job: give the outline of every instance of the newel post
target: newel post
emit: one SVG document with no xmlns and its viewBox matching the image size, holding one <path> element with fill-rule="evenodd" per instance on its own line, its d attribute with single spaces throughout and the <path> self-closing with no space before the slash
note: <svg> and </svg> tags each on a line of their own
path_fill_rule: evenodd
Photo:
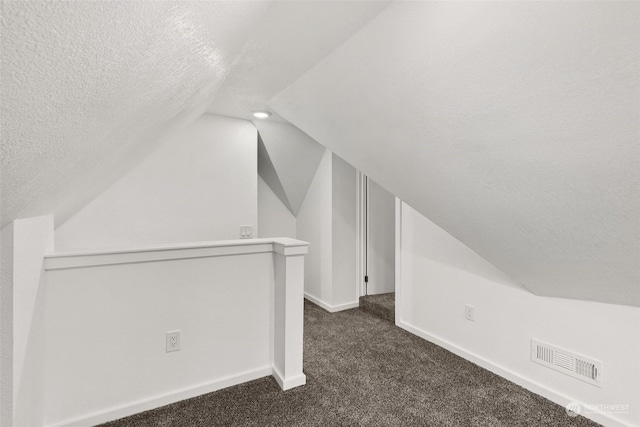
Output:
<svg viewBox="0 0 640 427">
<path fill-rule="evenodd" d="M 304 284 L 304 256 L 308 251 L 308 243 L 299 240 L 282 238 L 274 240 L 274 271 L 275 275 L 274 304 L 274 340 L 273 375 L 283 391 L 306 384 L 306 377 L 303 371 L 303 336 Z"/>
</svg>

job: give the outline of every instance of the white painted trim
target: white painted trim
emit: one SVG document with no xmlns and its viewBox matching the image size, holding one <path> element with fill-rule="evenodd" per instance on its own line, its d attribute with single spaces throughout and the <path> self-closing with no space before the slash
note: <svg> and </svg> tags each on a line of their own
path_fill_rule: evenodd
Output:
<svg viewBox="0 0 640 427">
<path fill-rule="evenodd" d="M 364 261 L 366 249 L 364 236 L 366 232 L 365 227 L 365 217 L 366 213 L 365 198 L 365 187 L 364 183 L 367 178 L 365 174 L 358 170 L 357 175 L 357 188 L 356 197 L 357 201 L 356 220 L 356 257 L 357 267 L 356 278 L 357 296 L 364 296 L 365 292 L 365 287 L 364 278 L 365 274 Z"/>
<path fill-rule="evenodd" d="M 285 391 L 297 387 L 301 386 L 306 384 L 306 374 L 301 374 L 289 379 L 285 380 L 283 376 L 274 365 L 272 375 L 282 390 Z"/>
<path fill-rule="evenodd" d="M 129 403 L 87 415 L 47 425 L 47 427 L 84 427 L 92 426 L 153 409 L 173 403 L 205 394 L 257 379 L 272 375 L 273 371 L 272 366 L 267 366 L 233 376 L 227 377 L 159 395 Z"/>
<path fill-rule="evenodd" d="M 516 384 L 534 393 L 546 398 L 559 405 L 564 407 L 570 402 L 575 402 L 584 404 L 577 399 L 570 398 L 563 394 L 556 391 L 528 378 L 522 376 L 508 369 L 494 363 L 476 354 L 462 348 L 448 341 L 422 330 L 403 321 L 396 321 L 397 326 L 432 343 L 448 350 L 455 354 Z M 633 427 L 633 425 L 608 414 L 603 413 L 589 412 L 585 417 L 604 425 L 614 427 Z"/>
<path fill-rule="evenodd" d="M 308 243 L 304 244 L 286 244 L 280 241 L 273 241 L 273 252 L 286 256 L 304 255 L 308 253 Z M 296 242 L 301 242 L 300 240 Z"/>
<path fill-rule="evenodd" d="M 319 306 L 327 311 L 331 312 L 332 307 L 318 298 L 313 296 L 306 292 L 304 294 L 304 298 L 315 304 Z"/>
<path fill-rule="evenodd" d="M 299 240 L 287 238 L 251 239 L 192 243 L 156 246 L 128 249 L 49 254 L 45 256 L 44 265 L 46 271 L 64 269 L 125 264 L 211 257 L 275 252 L 286 256 L 293 255 L 302 255 L 308 253 L 308 243 Z"/>
<path fill-rule="evenodd" d="M 402 201 L 396 197 L 395 200 L 395 320 L 395 324 L 398 325 L 400 321 L 400 314 L 402 311 L 401 303 L 402 299 L 402 241 Z"/>
<path fill-rule="evenodd" d="M 355 236 L 356 242 L 355 254 L 356 258 L 356 295 L 361 295 L 360 284 L 360 279 L 362 266 L 361 255 L 361 207 L 360 196 L 361 192 L 360 188 L 360 184 L 362 172 L 356 169 L 356 195 L 355 193 L 356 211 Z"/>
<path fill-rule="evenodd" d="M 364 296 L 368 295 L 368 282 L 364 282 L 364 275 L 368 276 L 369 258 L 369 225 L 370 217 L 369 219 L 370 211 L 370 180 L 367 174 L 363 176 L 364 194 L 364 212 L 363 217 L 365 222 L 363 226 L 364 239 L 363 246 L 365 253 L 363 256 L 364 262 L 364 267 L 362 283 L 362 287 L 363 291 L 361 295 Z"/>
<path fill-rule="evenodd" d="M 309 294 L 306 291 L 304 294 L 304 298 L 317 305 L 329 312 L 333 313 L 359 307 L 359 301 L 333 306 L 326 303 L 320 299 Z"/>
</svg>

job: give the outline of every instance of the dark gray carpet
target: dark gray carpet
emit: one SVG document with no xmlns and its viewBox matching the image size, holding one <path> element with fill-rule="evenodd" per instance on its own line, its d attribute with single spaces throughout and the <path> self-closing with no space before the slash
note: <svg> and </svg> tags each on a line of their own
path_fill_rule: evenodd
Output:
<svg viewBox="0 0 640 427">
<path fill-rule="evenodd" d="M 399 328 L 389 322 L 357 309 L 331 314 L 307 301 L 305 308 L 304 370 L 307 376 L 307 385 L 283 393 L 270 376 L 106 424 L 111 427 L 150 426 L 493 426 L 597 426 L 583 417 L 572 418 L 566 415 L 564 408 L 559 406 Z"/>
<path fill-rule="evenodd" d="M 359 301 L 360 305 L 360 308 L 367 312 L 389 321 L 395 324 L 395 293 L 384 293 L 386 294 L 369 295 L 360 297 Z"/>
</svg>

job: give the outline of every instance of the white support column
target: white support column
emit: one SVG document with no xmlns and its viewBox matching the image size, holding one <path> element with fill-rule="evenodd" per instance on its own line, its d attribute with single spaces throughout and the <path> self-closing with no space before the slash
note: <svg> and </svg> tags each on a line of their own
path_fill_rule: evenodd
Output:
<svg viewBox="0 0 640 427">
<path fill-rule="evenodd" d="M 273 375 L 283 391 L 306 384 L 306 377 L 303 371 L 303 343 L 304 277 L 304 256 L 308 251 L 308 243 L 292 239 L 275 239 L 274 244 L 274 259 L 275 285 L 274 308 L 274 346 Z"/>
</svg>

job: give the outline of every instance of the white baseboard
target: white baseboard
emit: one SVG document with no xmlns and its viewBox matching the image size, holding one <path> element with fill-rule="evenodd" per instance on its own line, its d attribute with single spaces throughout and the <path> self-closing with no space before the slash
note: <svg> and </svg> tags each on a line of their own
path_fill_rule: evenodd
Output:
<svg viewBox="0 0 640 427">
<path fill-rule="evenodd" d="M 333 313 L 345 310 L 359 307 L 359 301 L 333 306 L 326 303 L 320 299 L 309 294 L 305 292 L 304 294 L 304 298 L 317 305 L 329 312 Z"/>
<path fill-rule="evenodd" d="M 49 427 L 88 427 L 125 417 L 173 403 L 215 391 L 235 385 L 272 375 L 273 371 L 272 366 L 267 366 L 237 375 L 216 380 L 181 389 L 149 398 L 140 400 L 83 416 L 54 423 L 47 426 Z"/>
<path fill-rule="evenodd" d="M 565 395 L 498 365 L 484 358 L 466 350 L 450 342 L 422 330 L 403 321 L 397 321 L 396 325 L 405 330 L 424 339 L 450 351 L 455 354 L 480 366 L 528 390 L 564 407 L 570 402 L 577 402 L 583 404 L 580 400 L 570 398 Z M 605 426 L 620 427 L 634 427 L 634 425 L 607 414 L 601 413 L 592 412 L 582 415 Z"/>
<path fill-rule="evenodd" d="M 306 375 L 303 373 L 294 377 L 285 380 L 283 375 L 279 372 L 274 365 L 272 374 L 274 378 L 283 391 L 285 391 L 296 387 L 301 386 L 306 384 Z"/>
</svg>

